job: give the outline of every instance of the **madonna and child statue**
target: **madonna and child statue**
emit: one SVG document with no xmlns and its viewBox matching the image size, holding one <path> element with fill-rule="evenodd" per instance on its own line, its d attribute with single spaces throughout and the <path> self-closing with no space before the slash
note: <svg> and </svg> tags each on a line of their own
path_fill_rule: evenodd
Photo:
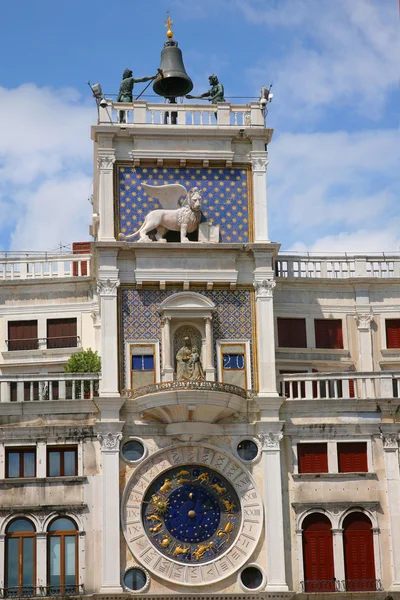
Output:
<svg viewBox="0 0 400 600">
<path fill-rule="evenodd" d="M 176 355 L 176 360 L 177 380 L 204 380 L 205 378 L 198 347 L 193 345 L 193 348 L 189 337 L 184 337 L 184 344 L 178 351 Z"/>
</svg>

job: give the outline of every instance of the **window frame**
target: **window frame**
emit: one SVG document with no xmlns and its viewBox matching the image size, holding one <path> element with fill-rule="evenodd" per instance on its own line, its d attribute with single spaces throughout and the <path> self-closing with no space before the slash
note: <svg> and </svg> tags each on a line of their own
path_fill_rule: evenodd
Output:
<svg viewBox="0 0 400 600">
<path fill-rule="evenodd" d="M 366 441 L 358 440 L 343 440 L 341 441 L 337 441 L 336 443 L 337 463 L 338 473 L 366 473 L 370 472 L 369 469 L 368 443 Z M 341 470 L 339 446 L 352 445 L 357 445 L 365 444 L 365 456 L 366 470 L 353 470 L 349 471 L 345 470 Z"/>
<path fill-rule="evenodd" d="M 55 349 L 74 348 L 79 346 L 78 342 L 79 338 L 78 333 L 78 317 L 67 317 L 66 316 L 59 318 L 46 318 L 46 345 L 47 349 Z M 64 326 L 68 320 L 71 324 L 75 323 L 75 335 L 63 336 L 58 336 L 49 337 L 49 324 L 55 324 L 56 321 L 60 326 L 64 321 Z M 60 345 L 55 345 L 49 344 L 49 340 L 61 340 L 63 339 L 70 340 L 74 339 L 76 344 Z"/>
<path fill-rule="evenodd" d="M 329 454 L 328 441 L 316 442 L 318 441 L 305 441 L 297 443 L 297 452 L 298 472 L 299 474 L 310 475 L 316 475 L 320 474 L 323 475 L 329 473 Z M 315 471 L 304 471 L 300 469 L 301 460 L 302 456 L 302 451 L 306 450 L 305 446 L 317 446 L 322 447 L 320 446 L 324 445 L 326 450 L 325 454 L 326 466 L 326 471 L 321 470 Z M 315 451 L 314 454 L 317 454 Z M 319 454 L 323 454 L 323 453 L 319 453 Z"/>
<path fill-rule="evenodd" d="M 74 477 L 78 476 L 79 471 L 78 450 L 78 446 L 74 445 L 56 446 L 48 445 L 46 449 L 46 476 L 51 478 L 60 477 Z M 64 463 L 64 453 L 73 450 L 75 453 L 75 475 L 65 475 L 64 472 L 65 468 Z M 60 475 L 50 475 L 49 471 L 50 469 L 50 463 L 49 456 L 51 452 L 60 452 Z"/>
<path fill-rule="evenodd" d="M 312 437 L 306 438 L 293 435 L 291 442 L 291 446 L 293 459 L 292 468 L 292 474 L 296 479 L 304 476 L 312 478 L 314 475 L 321 479 L 332 476 L 338 476 L 349 477 L 360 472 L 339 472 L 338 455 L 338 449 L 337 445 L 340 443 L 351 443 L 358 442 L 366 443 L 367 451 L 367 461 L 368 471 L 363 472 L 364 476 L 374 476 L 375 472 L 374 468 L 373 451 L 372 437 L 363 436 L 359 438 L 339 437 L 333 440 L 328 438 L 317 437 L 313 438 Z M 297 445 L 303 443 L 327 443 L 328 447 L 328 473 L 314 474 L 304 474 L 299 472 L 299 461 Z"/>
<path fill-rule="evenodd" d="M 343 317 L 335 318 L 330 318 L 332 317 L 327 318 L 323 317 L 324 318 L 314 318 L 314 330 L 315 344 L 315 348 L 319 350 L 328 350 L 332 351 L 345 350 L 344 323 L 345 319 Z M 333 322 L 340 323 L 341 327 L 340 329 L 341 333 L 341 347 L 339 348 L 328 347 L 322 346 L 318 346 L 317 341 L 317 330 L 316 323 L 327 323 L 328 321 Z"/>
<path fill-rule="evenodd" d="M 154 384 L 161 381 L 160 349 L 160 341 L 155 339 L 145 340 L 139 339 L 137 340 L 128 340 L 125 344 L 125 366 L 126 364 L 125 373 L 125 387 L 128 389 L 133 389 L 132 384 L 133 380 L 132 375 L 132 357 L 136 347 L 150 347 L 154 349 Z M 148 370 L 143 372 L 149 372 Z"/>
<path fill-rule="evenodd" d="M 5 479 L 9 479 L 30 478 L 32 477 L 37 478 L 37 446 L 7 446 L 5 449 Z M 20 455 L 19 460 L 19 473 L 18 477 L 13 477 L 9 476 L 9 464 L 8 457 L 11 452 L 16 453 L 17 451 Z M 24 473 L 24 466 L 23 455 L 27 453 L 31 453 L 34 452 L 34 475 L 21 475 L 21 472 Z"/>
<path fill-rule="evenodd" d="M 19 592 L 18 597 L 24 596 L 23 589 L 25 587 L 36 589 L 37 575 L 37 533 L 35 525 L 31 520 L 24 516 L 18 516 L 10 521 L 7 525 L 5 534 L 4 563 L 4 581 L 5 587 L 8 591 L 8 563 L 9 559 L 8 540 L 11 539 L 18 539 L 18 586 L 12 586 L 12 588 L 16 587 L 22 592 Z M 23 583 L 24 570 L 23 565 L 23 540 L 29 538 L 33 538 L 33 581 L 32 585 L 24 586 Z M 19 520 L 24 520 L 30 523 L 34 530 L 30 532 L 14 532 L 8 533 L 8 529 L 14 522 Z"/>
<path fill-rule="evenodd" d="M 13 319 L 8 320 L 6 325 L 7 327 L 7 351 L 11 352 L 20 351 L 24 351 L 35 350 L 39 349 L 39 319 L 30 319 L 12 320 Z M 36 337 L 28 338 L 17 338 L 13 339 L 10 335 L 10 327 L 14 325 L 19 326 L 26 326 L 29 324 L 30 327 L 36 327 Z M 31 347 L 23 348 L 24 347 L 9 348 L 12 346 L 12 342 L 21 343 L 22 346 L 26 342 L 31 342 Z"/>
<path fill-rule="evenodd" d="M 217 370 L 217 380 L 224 383 L 223 371 L 225 370 L 223 367 L 223 356 L 225 347 L 242 345 L 244 348 L 244 368 L 245 380 L 247 389 L 251 389 L 251 349 L 250 340 L 246 339 L 240 339 L 236 340 L 232 339 L 222 339 L 216 341 Z M 229 352 L 225 353 L 229 355 Z"/>
<path fill-rule="evenodd" d="M 77 594 L 79 590 L 79 531 L 77 523 L 72 518 L 67 515 L 58 515 L 52 519 L 47 528 L 47 586 L 49 591 L 53 588 L 57 588 L 64 589 L 64 596 L 66 587 L 75 586 L 75 590 L 74 594 Z M 65 584 L 65 537 L 75 537 L 75 584 Z M 50 584 L 50 566 L 51 565 L 50 546 L 51 539 L 59 536 L 60 540 L 60 584 Z M 50 531 L 50 526 L 57 520 L 62 518 L 67 519 L 73 523 L 75 527 L 75 530 L 60 530 Z"/>
<path fill-rule="evenodd" d="M 307 331 L 307 326 L 306 317 L 296 317 L 280 316 L 276 318 L 277 326 L 276 324 L 277 339 L 277 349 L 290 349 L 297 348 L 306 349 L 308 348 Z M 304 326 L 304 346 L 292 345 L 280 345 L 280 330 L 279 323 L 282 323 L 284 321 L 290 321 L 303 322 Z"/>
</svg>

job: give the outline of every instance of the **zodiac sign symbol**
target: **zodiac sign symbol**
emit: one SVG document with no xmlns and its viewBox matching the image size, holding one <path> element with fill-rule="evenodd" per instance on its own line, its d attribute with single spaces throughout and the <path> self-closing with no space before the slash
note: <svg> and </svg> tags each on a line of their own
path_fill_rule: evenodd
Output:
<svg viewBox="0 0 400 600">
<path fill-rule="evenodd" d="M 197 478 L 192 481 L 196 482 L 194 481 L 200 481 L 200 483 L 209 483 L 209 474 L 206 472 L 201 472 Z"/>
<path fill-rule="evenodd" d="M 153 494 L 151 503 L 154 510 L 157 514 L 163 514 L 167 512 L 169 507 L 169 503 L 168 499 L 164 500 L 159 496 L 155 494 Z"/>
<path fill-rule="evenodd" d="M 225 487 L 221 487 L 218 483 L 216 483 L 210 486 L 210 487 L 216 490 L 217 494 L 220 495 L 224 494 L 226 492 L 226 488 Z"/>
<path fill-rule="evenodd" d="M 214 543 L 213 542 L 209 542 L 209 543 L 201 545 L 198 546 L 197 550 L 193 551 L 193 553 L 192 553 L 196 560 L 199 560 L 203 558 L 205 553 L 209 550 L 211 550 L 214 545 Z"/>
<path fill-rule="evenodd" d="M 169 536 L 165 536 L 161 539 L 160 544 L 163 548 L 167 548 L 169 545 L 171 541 L 171 538 Z"/>
<path fill-rule="evenodd" d="M 149 528 L 149 531 L 153 533 L 158 533 L 163 524 L 162 522 L 153 527 Z"/>
<path fill-rule="evenodd" d="M 223 539 L 223 543 L 228 542 L 230 539 L 231 535 L 230 535 L 233 530 L 235 524 L 231 522 L 227 522 L 224 528 L 219 530 L 216 535 L 220 538 Z"/>
<path fill-rule="evenodd" d="M 164 494 L 169 491 L 173 484 L 170 479 L 166 478 L 163 484 L 160 488 L 159 491 L 163 494 Z"/>
<path fill-rule="evenodd" d="M 235 504 L 228 499 L 223 499 L 222 502 L 224 505 L 227 512 L 233 512 L 233 511 L 235 508 Z"/>
<path fill-rule="evenodd" d="M 154 521 L 161 522 L 161 518 L 154 514 L 153 514 L 148 516 L 145 518 L 149 521 L 156 522 Z"/>
<path fill-rule="evenodd" d="M 173 557 L 175 557 L 181 554 L 184 555 L 188 554 L 190 547 L 181 546 L 177 545 L 173 553 Z"/>
<path fill-rule="evenodd" d="M 181 477 L 189 475 L 191 473 L 187 470 L 183 470 L 185 469 L 182 470 L 177 473 L 176 473 L 175 477 Z"/>
</svg>

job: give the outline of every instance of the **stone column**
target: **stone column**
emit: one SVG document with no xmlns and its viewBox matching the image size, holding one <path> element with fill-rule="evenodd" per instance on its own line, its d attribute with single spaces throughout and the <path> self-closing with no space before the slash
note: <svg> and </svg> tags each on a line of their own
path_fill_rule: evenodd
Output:
<svg viewBox="0 0 400 600">
<path fill-rule="evenodd" d="M 102 321 L 101 334 L 101 348 L 102 370 L 100 384 L 100 396 L 105 397 L 119 397 L 118 384 L 118 333 L 117 310 L 117 290 L 120 284 L 119 279 L 111 279 L 100 279 L 97 284 L 97 288 L 100 299 L 101 323 Z"/>
<path fill-rule="evenodd" d="M 5 582 L 5 559 L 4 561 L 5 553 L 5 534 L 0 534 L 0 558 L 1 556 L 0 563 L 0 588 L 4 588 Z"/>
<path fill-rule="evenodd" d="M 368 372 L 373 370 L 372 344 L 371 335 L 371 324 L 374 319 L 373 315 L 370 313 L 357 313 L 354 317 L 356 321 L 358 330 L 358 340 L 359 362 L 359 370 Z"/>
<path fill-rule="evenodd" d="M 119 480 L 119 447 L 122 433 L 115 431 L 114 427 L 107 432 L 107 428 L 111 428 L 111 424 L 100 424 L 103 431 L 97 435 L 101 444 L 102 474 L 102 568 L 102 582 L 100 593 L 114 594 L 122 592 L 120 577 L 120 509 Z"/>
<path fill-rule="evenodd" d="M 267 196 L 267 191 L 266 174 L 268 162 L 268 153 L 264 151 L 252 151 L 251 154 L 252 167 L 253 185 L 253 198 L 254 214 L 253 218 L 254 228 L 254 242 L 265 242 L 269 241 L 268 234 Z"/>
<path fill-rule="evenodd" d="M 305 581 L 304 567 L 303 548 L 303 529 L 296 529 L 296 539 L 298 570 L 299 584 Z M 300 586 L 298 591 L 302 591 L 300 588 Z"/>
<path fill-rule="evenodd" d="M 272 433 L 262 433 L 258 435 L 262 445 L 263 475 L 263 488 L 265 519 L 265 523 L 267 558 L 266 573 L 267 571 L 267 582 L 266 591 L 272 591 L 281 592 L 288 591 L 288 587 L 286 581 L 284 547 L 284 532 L 282 498 L 281 464 L 280 453 L 280 441 L 283 436 L 281 432 L 276 432 Z"/>
<path fill-rule="evenodd" d="M 375 567 L 375 573 L 376 579 L 381 580 L 382 578 L 382 567 L 381 558 L 380 545 L 379 541 L 380 531 L 378 527 L 372 528 L 373 540 L 374 555 Z"/>
<path fill-rule="evenodd" d="M 36 534 L 37 552 L 37 557 L 36 576 L 37 586 L 47 586 L 47 532 L 39 532 Z"/>
<path fill-rule="evenodd" d="M 174 369 L 172 365 L 171 348 L 171 330 L 170 325 L 171 317 L 164 317 L 162 322 L 163 326 L 163 358 L 164 362 L 163 367 L 163 381 L 173 381 Z"/>
<path fill-rule="evenodd" d="M 333 547 L 334 561 L 334 576 L 337 581 L 341 581 L 345 580 L 344 552 L 343 539 L 343 529 L 339 528 L 332 528 Z"/>
<path fill-rule="evenodd" d="M 392 585 L 389 589 L 400 591 L 400 537 L 398 533 L 400 530 L 400 479 L 398 449 L 398 436 L 394 433 L 388 433 L 382 435 L 386 474 L 387 495 L 389 515 L 391 545 L 392 555 Z"/>
<path fill-rule="evenodd" d="M 206 357 L 205 372 L 207 381 L 215 381 L 215 370 L 214 366 L 213 345 L 212 317 L 205 317 L 205 325 L 206 347 Z"/>
<path fill-rule="evenodd" d="M 258 368 L 259 382 L 259 394 L 264 395 L 277 396 L 276 383 L 275 351 L 274 331 L 273 290 L 277 283 L 272 279 L 264 279 L 254 281 L 254 286 L 256 299 L 257 331 Z"/>
<path fill-rule="evenodd" d="M 109 148 L 106 152 L 100 152 L 97 158 L 98 174 L 99 214 L 100 218 L 98 237 L 98 241 L 115 241 L 114 226 L 114 201 L 113 178 L 113 167 L 115 160 L 115 151 Z"/>
</svg>

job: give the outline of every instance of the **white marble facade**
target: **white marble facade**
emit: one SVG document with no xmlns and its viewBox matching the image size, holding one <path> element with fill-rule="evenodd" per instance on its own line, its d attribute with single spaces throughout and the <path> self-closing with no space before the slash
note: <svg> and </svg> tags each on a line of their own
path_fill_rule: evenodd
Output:
<svg viewBox="0 0 400 600">
<path fill-rule="evenodd" d="M 399 417 L 400 350 L 395 345 L 397 320 L 400 326 L 399 257 L 300 257 L 279 255 L 279 244 L 269 241 L 267 223 L 267 151 L 272 135 L 258 103 L 240 107 L 223 103 L 199 120 L 180 104 L 177 125 L 164 125 L 161 106 L 139 101 L 127 108 L 127 123 L 117 123 L 117 111 L 110 100 L 92 130 L 95 154 L 95 176 L 91 252 L 85 255 L 32 258 L 33 269 L 17 257 L 4 259 L 0 282 L 2 289 L 2 350 L 0 358 L 0 586 L 9 595 L 26 585 L 33 595 L 89 595 L 184 596 L 289 598 L 311 592 L 315 598 L 344 597 L 395 598 L 400 586 L 400 547 L 397 534 L 400 516 Z M 199 239 L 138 242 L 128 237 L 158 205 L 143 194 L 141 184 L 198 186 L 202 197 L 202 233 Z M 217 524 L 212 536 L 174 537 L 168 510 L 185 494 L 198 494 Z M 21 519 L 30 522 L 36 551 L 32 582 L 9 572 L 12 524 Z M 81 376 L 79 385 L 62 371 L 70 353 L 89 347 L 101 353 L 102 369 L 99 385 L 94 375 Z M 205 377 L 177 381 L 177 353 L 187 337 Z M 51 343 L 49 320 L 74 321 L 76 344 Z M 54 554 L 53 543 L 68 544 L 52 527 L 59 517 L 70 524 L 69 539 L 74 541 L 73 562 Z M 370 555 L 350 564 L 347 549 L 349 530 L 357 542 L 361 522 Z M 321 544 L 330 557 L 325 564 L 309 555 L 309 543 Z M 185 527 L 203 527 L 196 504 L 184 517 Z M 321 342 L 326 322 L 334 321 L 335 344 Z M 304 444 L 310 444 L 312 468 L 304 467 Z M 354 470 L 342 466 L 341 460 L 351 461 L 354 448 L 358 451 Z M 21 345 L 17 332 L 30 340 Z"/>
</svg>

